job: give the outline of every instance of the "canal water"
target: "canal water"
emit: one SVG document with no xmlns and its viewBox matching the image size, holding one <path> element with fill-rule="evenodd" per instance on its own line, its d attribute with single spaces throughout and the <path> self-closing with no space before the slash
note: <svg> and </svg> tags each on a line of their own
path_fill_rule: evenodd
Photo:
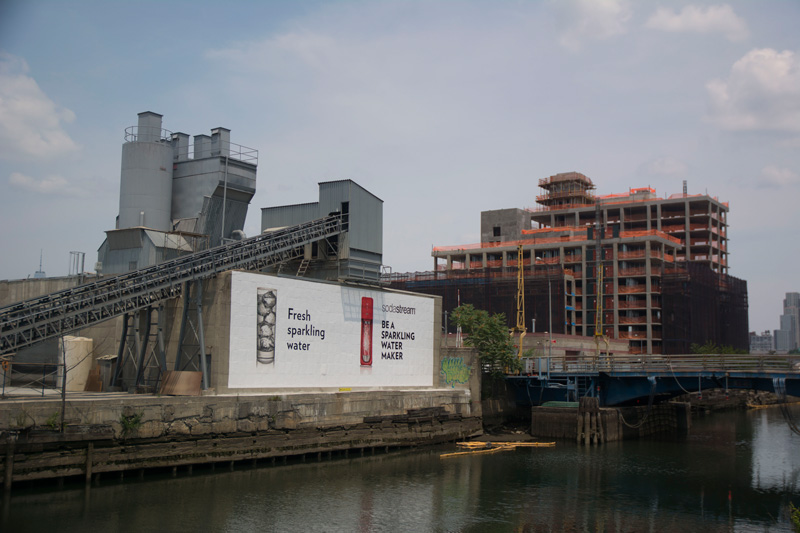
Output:
<svg viewBox="0 0 800 533">
<path fill-rule="evenodd" d="M 690 435 L 679 438 L 612 443 L 598 447 L 580 447 L 571 442 L 559 442 L 555 448 L 527 448 L 487 455 L 440 459 L 439 454 L 455 449 L 450 446 L 272 466 L 238 466 L 232 471 L 220 468 L 178 472 L 177 476 L 146 474 L 142 480 L 130 474 L 123 480 L 109 475 L 86 491 L 82 486 L 19 488 L 4 502 L 0 531 L 107 532 L 117 531 L 272 532 L 504 532 L 551 531 L 670 532 L 793 531 L 788 513 L 789 502 L 800 505 L 800 436 L 792 434 L 777 408 L 754 411 L 726 413 L 694 419 Z M 792 410 L 800 421 L 800 409 Z"/>
</svg>

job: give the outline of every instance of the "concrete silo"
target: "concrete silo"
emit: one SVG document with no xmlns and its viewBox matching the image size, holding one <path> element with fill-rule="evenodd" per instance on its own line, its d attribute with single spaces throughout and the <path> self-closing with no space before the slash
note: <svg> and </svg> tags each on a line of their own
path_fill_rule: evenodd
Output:
<svg viewBox="0 0 800 533">
<path fill-rule="evenodd" d="M 230 142 L 230 130 L 220 127 L 211 130 L 211 135 L 195 135 L 193 145 L 189 134 L 162 130 L 162 115 L 150 111 L 138 114 L 138 125 L 126 129 L 122 152 L 119 212 L 115 229 L 106 231 L 106 239 L 98 250 L 98 269 L 107 274 L 118 274 L 156 264 L 186 254 L 216 246 L 242 233 L 249 203 L 255 192 L 258 151 Z"/>
<path fill-rule="evenodd" d="M 126 129 L 126 142 L 122 148 L 119 218 L 116 229 L 144 227 L 161 231 L 170 231 L 172 227 L 172 214 L 173 147 L 170 142 L 171 133 L 161 129 L 162 115 L 151 112 L 144 112 L 138 114 L 138 126 Z"/>
</svg>

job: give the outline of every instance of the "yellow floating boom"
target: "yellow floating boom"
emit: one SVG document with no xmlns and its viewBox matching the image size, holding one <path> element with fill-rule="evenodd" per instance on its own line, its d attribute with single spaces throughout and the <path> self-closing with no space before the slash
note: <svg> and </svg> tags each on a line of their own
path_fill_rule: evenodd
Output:
<svg viewBox="0 0 800 533">
<path fill-rule="evenodd" d="M 466 441 L 455 443 L 459 446 L 475 448 L 475 447 L 500 446 L 529 447 L 554 447 L 556 442 L 526 442 L 508 441 L 500 442 L 492 441 L 488 442 L 476 441 Z"/>
<path fill-rule="evenodd" d="M 467 448 L 466 451 L 448 453 L 440 455 L 440 458 L 444 458 L 475 454 L 490 454 L 500 451 L 513 450 L 519 447 L 554 447 L 556 442 L 541 443 L 543 442 L 489 442 L 471 441 L 469 442 L 459 442 L 456 446 Z"/>
</svg>

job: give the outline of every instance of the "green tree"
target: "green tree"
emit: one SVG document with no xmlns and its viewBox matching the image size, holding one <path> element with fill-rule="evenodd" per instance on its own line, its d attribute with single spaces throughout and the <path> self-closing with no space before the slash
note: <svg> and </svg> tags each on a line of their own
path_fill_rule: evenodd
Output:
<svg viewBox="0 0 800 533">
<path fill-rule="evenodd" d="M 501 313 L 492 315 L 485 311 L 476 309 L 470 304 L 464 304 L 453 310 L 451 314 L 451 320 L 456 326 L 460 326 L 465 336 L 464 344 L 477 348 L 479 358 L 485 371 L 489 373 L 495 380 L 509 373 L 514 373 L 522 370 L 522 361 L 518 360 L 506 323 L 505 315 Z"/>
<path fill-rule="evenodd" d="M 749 352 L 745 350 L 736 349 L 729 345 L 718 345 L 711 341 L 707 341 L 706 343 L 701 345 L 696 343 L 691 344 L 690 348 L 693 354 L 701 354 L 705 355 L 720 354 L 748 354 Z"/>
<path fill-rule="evenodd" d="M 796 532 L 800 533 L 800 509 L 790 502 L 789 507 L 790 515 L 790 519 L 794 528 Z"/>
</svg>

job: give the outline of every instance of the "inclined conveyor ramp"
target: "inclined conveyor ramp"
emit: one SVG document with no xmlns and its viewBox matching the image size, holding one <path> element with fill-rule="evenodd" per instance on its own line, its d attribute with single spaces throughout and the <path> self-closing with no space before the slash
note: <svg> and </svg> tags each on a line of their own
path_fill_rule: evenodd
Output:
<svg viewBox="0 0 800 533">
<path fill-rule="evenodd" d="M 301 257 L 305 245 L 338 236 L 347 230 L 347 221 L 341 214 L 333 214 L 325 218 L 285 228 L 187 255 L 152 266 L 20 302 L 0 308 L 0 355 L 11 353 L 44 340 L 61 336 L 112 318 L 155 307 L 167 300 L 179 297 L 190 283 L 213 277 L 222 272 L 237 269 L 256 271 Z"/>
</svg>

